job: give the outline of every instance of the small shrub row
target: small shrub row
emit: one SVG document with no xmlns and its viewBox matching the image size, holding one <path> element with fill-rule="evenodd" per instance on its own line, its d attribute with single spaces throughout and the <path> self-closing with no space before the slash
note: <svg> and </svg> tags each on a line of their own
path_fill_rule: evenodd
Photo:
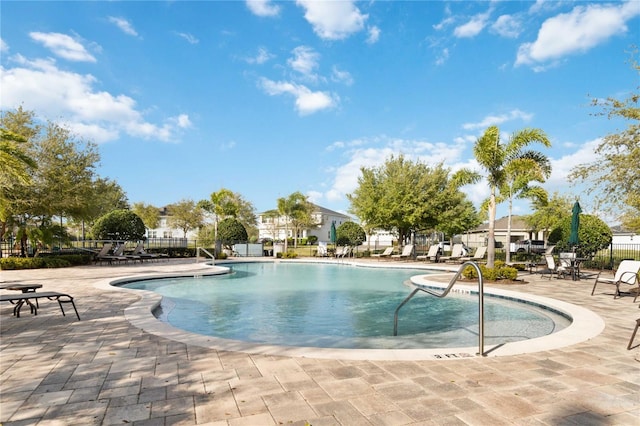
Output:
<svg viewBox="0 0 640 426">
<path fill-rule="evenodd" d="M 514 280 L 517 278 L 518 270 L 513 267 L 507 266 L 501 261 L 496 261 L 493 268 L 489 268 L 484 265 L 479 265 L 483 278 L 488 281 L 509 280 Z M 477 279 L 478 277 L 476 269 L 471 266 L 467 266 L 463 271 L 463 276 L 468 279 Z"/>
<path fill-rule="evenodd" d="M 276 254 L 276 257 L 279 258 L 292 259 L 297 258 L 298 254 L 294 251 L 288 251 L 285 253 L 280 252 Z"/>
<path fill-rule="evenodd" d="M 11 257 L 0 259 L 0 269 L 5 270 L 39 269 L 42 268 L 59 268 L 71 266 L 71 263 L 67 260 L 57 257 L 37 257 L 33 258 Z"/>
</svg>

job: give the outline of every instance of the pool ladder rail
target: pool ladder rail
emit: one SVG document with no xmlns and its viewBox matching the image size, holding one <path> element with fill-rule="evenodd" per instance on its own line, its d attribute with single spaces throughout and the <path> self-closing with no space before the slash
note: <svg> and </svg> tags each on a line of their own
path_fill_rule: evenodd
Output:
<svg viewBox="0 0 640 426">
<path fill-rule="evenodd" d="M 484 349 L 484 302 L 483 279 L 481 270 L 477 263 L 472 261 L 467 261 L 462 264 L 457 272 L 451 280 L 446 288 L 441 292 L 436 291 L 425 287 L 417 286 L 399 305 L 396 309 L 394 315 L 394 336 L 397 336 L 398 322 L 398 315 L 401 308 L 416 294 L 421 291 L 439 298 L 445 298 L 459 278 L 466 266 L 471 266 L 475 268 L 478 276 L 478 282 L 479 288 L 478 292 L 479 300 L 479 330 L 478 334 L 479 338 L 479 355 L 486 356 Z"/>
</svg>

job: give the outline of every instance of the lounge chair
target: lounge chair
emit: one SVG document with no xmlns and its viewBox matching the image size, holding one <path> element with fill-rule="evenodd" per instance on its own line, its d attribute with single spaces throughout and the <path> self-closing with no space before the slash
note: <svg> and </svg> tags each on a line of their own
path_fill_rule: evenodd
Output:
<svg viewBox="0 0 640 426">
<path fill-rule="evenodd" d="M 447 256 L 441 256 L 439 260 L 445 262 L 450 261 L 456 261 L 463 257 L 463 244 L 454 244 L 453 248 L 452 249 L 451 255 Z"/>
<path fill-rule="evenodd" d="M 316 255 L 320 257 L 326 257 L 328 254 L 327 247 L 326 243 L 320 242 L 318 243 L 318 247 Z"/>
<path fill-rule="evenodd" d="M 546 269 L 540 271 L 541 277 L 543 277 L 548 274 L 550 279 L 555 274 L 559 279 L 561 274 L 564 279 L 564 274 L 567 272 L 562 265 L 556 264 L 554 257 L 550 254 L 544 255 L 546 263 Z"/>
<path fill-rule="evenodd" d="M 141 260 L 147 260 L 168 257 L 168 255 L 164 254 L 148 253 L 144 250 L 144 246 L 142 242 L 139 242 L 135 248 L 132 254 L 134 256 L 139 256 Z"/>
<path fill-rule="evenodd" d="M 487 246 L 481 246 L 476 249 L 476 250 L 473 256 L 460 257 L 459 259 L 458 259 L 461 263 L 467 261 L 476 261 L 476 262 L 484 259 L 485 253 L 486 255 Z"/>
<path fill-rule="evenodd" d="M 394 248 L 393 246 L 389 246 L 391 247 L 387 247 L 382 253 L 374 254 L 372 254 L 371 257 L 373 257 L 382 258 L 391 256 L 393 254 Z"/>
<path fill-rule="evenodd" d="M 400 259 L 412 257 L 414 249 L 414 245 L 412 244 L 408 244 L 403 247 L 401 254 L 391 255 L 391 258 L 396 259 Z"/>
<path fill-rule="evenodd" d="M 36 301 L 41 298 L 46 298 L 50 300 L 56 300 L 58 303 L 62 312 L 63 316 L 66 316 L 62 304 L 65 303 L 69 303 L 72 305 L 78 319 L 79 321 L 80 318 L 72 296 L 64 293 L 54 292 L 25 292 L 27 293 L 11 294 L 6 294 L 0 295 L 0 301 L 7 301 L 14 304 L 13 315 L 19 318 L 21 309 L 25 304 L 29 306 L 32 314 L 37 315 L 37 310 L 39 306 L 32 303 L 31 299 Z"/>
<path fill-rule="evenodd" d="M 616 289 L 614 294 L 614 298 L 620 297 L 620 285 L 624 284 L 632 286 L 634 285 L 639 286 L 634 299 L 634 304 L 640 291 L 640 280 L 638 277 L 640 270 L 640 261 L 630 260 L 623 260 L 618 267 L 613 278 L 601 277 L 602 272 L 597 275 L 591 294 L 593 296 L 597 285 L 601 283 L 604 284 L 615 285 Z"/>
<path fill-rule="evenodd" d="M 97 262 L 101 262 L 105 261 L 111 264 L 115 261 L 121 262 L 126 261 L 130 260 L 126 256 L 122 255 L 117 255 L 116 253 L 121 247 L 116 248 L 116 251 L 112 254 L 108 254 L 112 247 L 112 243 L 106 243 L 101 250 L 96 256 L 95 261 Z M 122 250 L 125 248 L 122 246 Z"/>
<path fill-rule="evenodd" d="M 429 260 L 432 262 L 438 262 L 440 250 L 440 248 L 439 244 L 435 244 L 431 245 L 426 255 L 420 255 L 416 256 L 417 261 L 418 260 Z"/>
</svg>

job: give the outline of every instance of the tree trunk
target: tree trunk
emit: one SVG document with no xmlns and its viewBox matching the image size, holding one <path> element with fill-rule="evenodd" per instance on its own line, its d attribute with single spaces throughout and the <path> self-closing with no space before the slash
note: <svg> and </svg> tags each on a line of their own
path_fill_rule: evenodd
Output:
<svg viewBox="0 0 640 426">
<path fill-rule="evenodd" d="M 506 262 L 507 264 L 511 262 L 511 252 L 510 248 L 511 240 L 511 236 L 512 214 L 512 202 L 510 198 L 509 200 L 508 222 L 507 228 L 506 241 L 507 239 L 506 246 Z"/>
<path fill-rule="evenodd" d="M 496 209 L 495 188 L 492 188 L 490 198 L 488 210 L 489 218 L 488 238 L 487 261 L 487 268 L 493 268 L 495 259 L 495 223 Z"/>
</svg>

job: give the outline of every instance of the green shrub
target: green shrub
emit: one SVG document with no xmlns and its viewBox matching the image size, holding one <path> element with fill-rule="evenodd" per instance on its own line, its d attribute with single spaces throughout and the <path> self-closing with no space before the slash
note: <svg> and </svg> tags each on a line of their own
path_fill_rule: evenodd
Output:
<svg viewBox="0 0 640 426">
<path fill-rule="evenodd" d="M 484 265 L 478 265 L 482 273 L 484 280 L 491 281 L 496 281 L 501 279 L 510 280 L 516 280 L 518 272 L 515 268 L 508 266 L 504 266 L 504 262 L 498 261 L 494 268 L 488 268 Z M 467 279 L 477 279 L 478 275 L 475 268 L 471 266 L 466 266 L 462 273 L 462 275 Z"/>
<path fill-rule="evenodd" d="M 291 251 L 291 250 L 284 253 L 283 254 L 282 258 L 292 259 L 297 258 L 297 254 L 295 251 Z"/>
<path fill-rule="evenodd" d="M 518 274 L 518 270 L 515 268 L 509 266 L 505 266 L 501 268 L 500 267 L 500 271 L 499 275 L 504 279 L 509 280 L 514 280 L 516 279 Z"/>
<path fill-rule="evenodd" d="M 42 257 L 31 258 L 9 257 L 0 259 L 0 269 L 5 270 L 39 269 L 40 268 L 57 268 L 68 267 L 72 265 L 69 261 L 60 257 L 48 257 L 40 258 Z"/>
</svg>

